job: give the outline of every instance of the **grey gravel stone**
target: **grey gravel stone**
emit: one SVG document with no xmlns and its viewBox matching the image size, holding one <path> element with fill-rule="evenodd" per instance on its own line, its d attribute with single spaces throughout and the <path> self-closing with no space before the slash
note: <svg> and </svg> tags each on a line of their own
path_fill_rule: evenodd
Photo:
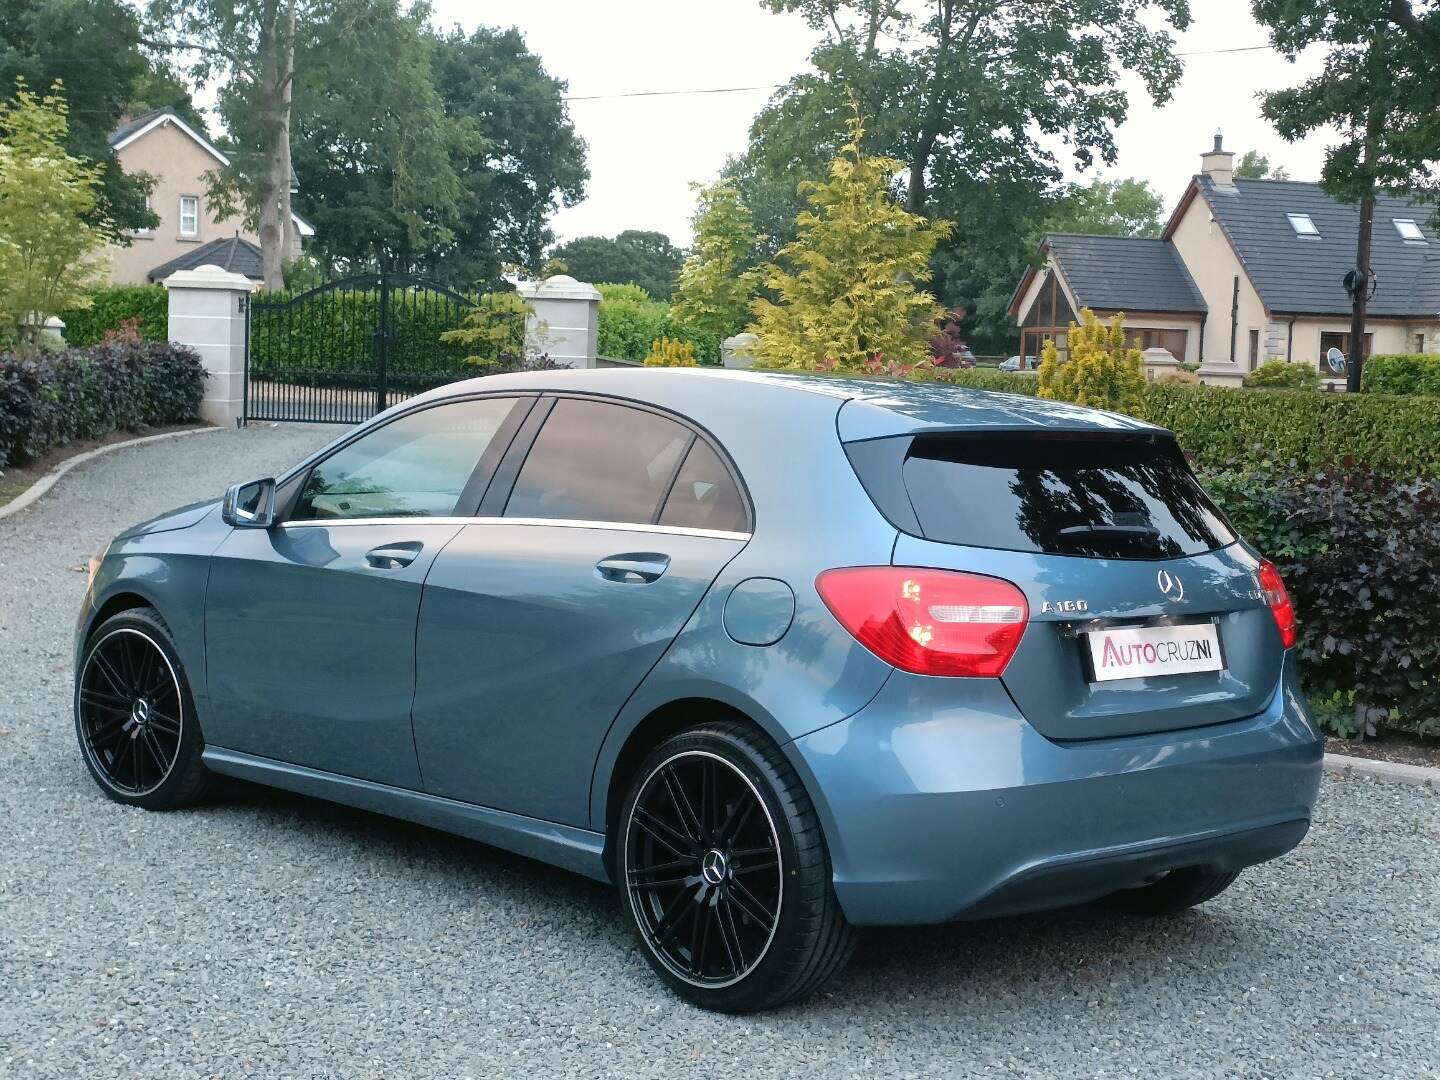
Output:
<svg viewBox="0 0 1440 1080">
<path fill-rule="evenodd" d="M 769 1015 L 733 1018 L 700 1013 L 665 993 L 635 950 L 612 892 L 594 883 L 437 832 L 237 783 L 200 810 L 164 815 L 122 808 L 102 798 L 76 755 L 70 711 L 70 637 L 87 554 L 125 525 L 179 503 L 218 494 L 227 483 L 279 470 L 336 430 L 285 426 L 231 431 L 118 452 L 74 471 L 37 505 L 0 524 L 0 1036 L 0 1077 L 797 1077 L 1440 1077 L 1440 796 L 1426 789 L 1327 778 L 1313 833 L 1292 856 L 1250 871 L 1217 901 L 1177 920 L 1139 921 L 1092 909 L 979 924 L 870 932 L 849 969 L 822 997 Z"/>
</svg>

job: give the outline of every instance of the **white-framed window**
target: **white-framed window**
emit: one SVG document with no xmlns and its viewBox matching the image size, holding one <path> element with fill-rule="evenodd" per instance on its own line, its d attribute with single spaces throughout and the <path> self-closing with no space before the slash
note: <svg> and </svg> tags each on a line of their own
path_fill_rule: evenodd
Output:
<svg viewBox="0 0 1440 1080">
<path fill-rule="evenodd" d="M 1400 236 L 1407 242 L 1419 242 L 1424 243 L 1426 239 L 1424 232 L 1418 223 L 1413 219 L 1392 219 L 1395 227 Z"/>
<path fill-rule="evenodd" d="M 154 228 L 143 227 L 132 230 L 133 234 L 139 236 L 148 236 L 153 234 Z M 148 192 L 144 197 L 144 207 L 147 212 L 153 212 L 152 197 Z"/>
<path fill-rule="evenodd" d="M 180 196 L 179 234 L 183 237 L 197 237 L 199 230 L 199 210 L 200 202 L 198 196 Z"/>
<path fill-rule="evenodd" d="M 1320 232 L 1309 214 L 1297 213 L 1288 213 L 1287 217 L 1297 236 L 1319 236 Z"/>
</svg>

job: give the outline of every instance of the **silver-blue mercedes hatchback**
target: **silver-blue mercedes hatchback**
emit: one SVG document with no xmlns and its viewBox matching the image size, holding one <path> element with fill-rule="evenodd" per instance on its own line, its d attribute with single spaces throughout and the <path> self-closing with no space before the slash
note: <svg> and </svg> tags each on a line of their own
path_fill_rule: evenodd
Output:
<svg viewBox="0 0 1440 1080">
<path fill-rule="evenodd" d="M 75 715 L 82 758 L 105 793 L 121 803 L 168 810 L 200 799 L 212 774 L 226 774 L 435 826 L 615 883 L 649 964 L 684 999 L 722 1011 L 760 1010 L 811 992 L 844 965 L 859 926 L 973 919 L 1103 899 L 1136 913 L 1175 912 L 1215 897 L 1247 866 L 1285 854 L 1305 835 L 1318 785 L 1322 747 L 1296 679 L 1294 610 L 1277 570 L 1239 538 L 1200 488 L 1169 432 L 1125 417 L 1045 401 L 932 385 L 677 369 L 519 373 L 457 383 L 404 402 L 338 439 L 279 478 L 239 483 L 220 501 L 185 508 L 121 533 L 95 561 L 77 633 Z"/>
</svg>

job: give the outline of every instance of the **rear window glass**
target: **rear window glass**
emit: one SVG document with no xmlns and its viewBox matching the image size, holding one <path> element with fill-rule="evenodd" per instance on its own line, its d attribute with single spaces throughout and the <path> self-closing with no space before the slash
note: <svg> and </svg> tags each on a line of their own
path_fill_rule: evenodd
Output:
<svg viewBox="0 0 1440 1080">
<path fill-rule="evenodd" d="M 1199 484 L 1173 442 L 1142 439 L 1045 436 L 923 437 L 915 439 L 903 464 L 903 483 L 925 538 L 941 542 L 1019 551 L 1092 557 L 1162 559 L 1203 553 L 1232 543 L 1236 537 Z"/>
</svg>

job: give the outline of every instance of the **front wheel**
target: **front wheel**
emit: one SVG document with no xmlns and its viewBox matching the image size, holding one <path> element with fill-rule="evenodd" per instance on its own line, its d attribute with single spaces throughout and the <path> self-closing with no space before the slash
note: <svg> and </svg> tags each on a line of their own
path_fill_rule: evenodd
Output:
<svg viewBox="0 0 1440 1080">
<path fill-rule="evenodd" d="M 200 759 L 203 745 L 189 685 L 166 623 L 150 608 L 136 608 L 111 617 L 94 630 L 86 644 L 76 678 L 75 713 L 77 735 L 84 761 L 101 790 L 114 801 L 147 809 L 169 810 L 193 803 L 203 796 L 210 775 Z"/>
<path fill-rule="evenodd" d="M 718 723 L 679 733 L 658 746 L 643 763 L 622 808 L 618 834 L 620 887 L 648 962 L 673 990 L 696 1005 L 717 1011 L 744 1012 L 770 1008 L 809 994 L 840 970 L 853 950 L 856 935 L 843 916 L 833 890 L 829 857 L 812 802 L 783 754 L 759 732 L 741 723 Z"/>
</svg>

